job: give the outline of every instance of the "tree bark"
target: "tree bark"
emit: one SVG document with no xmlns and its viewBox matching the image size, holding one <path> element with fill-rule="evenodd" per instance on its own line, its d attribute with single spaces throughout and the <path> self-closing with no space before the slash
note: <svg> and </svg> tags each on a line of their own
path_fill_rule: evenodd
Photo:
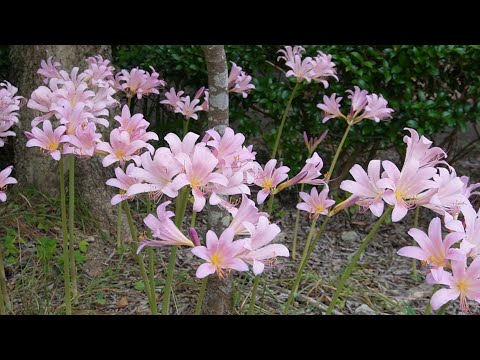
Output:
<svg viewBox="0 0 480 360">
<path fill-rule="evenodd" d="M 42 84 L 42 77 L 36 74 L 42 60 L 52 56 L 61 64 L 61 68 L 69 72 L 75 65 L 82 71 L 86 66 L 85 58 L 99 54 L 106 58 L 111 59 L 111 45 L 105 45 L 16 45 L 10 47 L 9 53 L 11 64 L 11 78 L 14 85 L 19 88 L 19 94 L 28 99 L 36 88 Z M 58 162 L 47 156 L 36 148 L 27 148 L 24 132 L 31 130 L 31 121 L 35 115 L 33 110 L 24 106 L 20 111 L 20 122 L 16 127 L 17 135 L 15 141 L 15 174 L 20 186 L 32 185 L 37 189 L 46 194 L 53 197 L 59 197 Z M 81 195 L 82 201 L 86 203 L 94 217 L 102 228 L 114 235 L 116 231 L 116 208 L 111 205 L 110 201 L 115 192 L 113 188 L 107 186 L 104 181 L 113 176 L 113 168 L 103 168 L 100 157 L 96 156 L 89 159 L 77 159 L 75 167 L 75 183 L 76 193 Z M 107 139 L 111 128 L 107 129 L 102 126 L 97 126 L 98 131 Z M 129 239 L 128 230 L 125 225 L 124 238 Z"/>
<path fill-rule="evenodd" d="M 228 75 L 228 71 L 225 53 L 223 45 L 207 45 L 203 46 L 208 74 L 209 103 L 208 120 L 208 127 L 214 129 L 222 135 L 229 123 L 228 112 L 229 103 L 227 85 Z M 208 281 L 205 299 L 202 308 L 203 314 L 214 315 L 230 314 L 233 310 L 233 277 L 230 273 L 226 278 L 220 279 L 215 276 L 211 276 Z M 208 229 L 212 230 L 219 236 L 228 225 L 229 221 L 229 217 L 228 213 L 217 206 L 210 206 L 207 202 L 208 210 Z"/>
</svg>

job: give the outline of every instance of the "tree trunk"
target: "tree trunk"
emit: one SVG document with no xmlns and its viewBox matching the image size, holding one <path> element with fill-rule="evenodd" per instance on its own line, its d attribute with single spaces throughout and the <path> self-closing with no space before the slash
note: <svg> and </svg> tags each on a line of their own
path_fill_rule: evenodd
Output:
<svg viewBox="0 0 480 360">
<path fill-rule="evenodd" d="M 225 53 L 223 45 L 208 45 L 203 47 L 207 64 L 209 97 L 208 127 L 214 129 L 222 135 L 229 123 L 228 114 L 228 109 L 229 103 L 227 87 L 228 71 Z M 210 276 L 202 309 L 203 314 L 221 315 L 231 313 L 233 309 L 233 277 L 231 274 L 222 280 L 215 276 Z M 219 237 L 228 224 L 228 213 L 217 206 L 212 206 L 208 205 L 208 229 L 212 229 Z"/>
<path fill-rule="evenodd" d="M 11 62 L 11 78 L 14 85 L 19 88 L 19 94 L 28 99 L 36 88 L 42 84 L 42 77 L 36 74 L 42 60 L 52 56 L 61 64 L 61 68 L 69 72 L 75 66 L 79 67 L 81 71 L 86 68 L 85 58 L 99 54 L 106 58 L 111 59 L 111 45 L 83 45 L 79 46 L 59 45 L 16 45 L 10 47 L 9 55 Z M 20 111 L 20 123 L 16 126 L 17 134 L 15 141 L 15 174 L 20 186 L 32 185 L 37 189 L 46 194 L 53 197 L 59 197 L 58 162 L 47 156 L 36 148 L 27 148 L 24 132 L 31 130 L 31 121 L 35 115 L 33 110 L 24 106 Z M 114 189 L 107 186 L 104 181 L 113 176 L 113 168 L 103 168 L 100 157 L 96 156 L 87 160 L 77 159 L 75 167 L 75 183 L 76 193 L 81 195 L 82 201 L 86 203 L 92 214 L 102 228 L 113 234 L 116 232 L 116 208 L 111 206 L 110 200 L 115 193 Z M 98 131 L 107 139 L 111 128 L 106 129 L 102 126 L 97 126 Z M 129 238 L 128 232 L 125 226 L 124 238 Z"/>
</svg>

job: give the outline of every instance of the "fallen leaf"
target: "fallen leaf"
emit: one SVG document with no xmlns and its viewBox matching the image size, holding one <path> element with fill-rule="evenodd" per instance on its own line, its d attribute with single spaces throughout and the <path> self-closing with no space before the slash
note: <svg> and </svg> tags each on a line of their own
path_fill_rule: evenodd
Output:
<svg viewBox="0 0 480 360">
<path fill-rule="evenodd" d="M 117 307 L 119 308 L 123 308 L 127 306 L 128 306 L 128 301 L 126 296 L 121 297 L 120 299 L 117 303 Z"/>
</svg>

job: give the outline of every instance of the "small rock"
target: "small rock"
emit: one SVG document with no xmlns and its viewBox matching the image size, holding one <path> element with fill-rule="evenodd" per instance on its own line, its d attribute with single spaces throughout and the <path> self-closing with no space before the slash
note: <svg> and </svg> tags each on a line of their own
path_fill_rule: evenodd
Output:
<svg viewBox="0 0 480 360">
<path fill-rule="evenodd" d="M 361 315 L 377 315 L 376 312 L 367 305 L 366 304 L 362 304 L 362 305 L 355 309 L 354 314 Z"/>
<path fill-rule="evenodd" d="M 128 306 L 128 301 L 126 296 L 121 297 L 120 299 L 117 303 L 117 307 L 119 308 L 123 308 L 127 306 Z"/>
<path fill-rule="evenodd" d="M 351 242 L 355 241 L 359 239 L 359 235 L 354 231 L 344 231 L 343 233 L 342 231 L 341 238 L 342 240 L 347 242 Z"/>
</svg>

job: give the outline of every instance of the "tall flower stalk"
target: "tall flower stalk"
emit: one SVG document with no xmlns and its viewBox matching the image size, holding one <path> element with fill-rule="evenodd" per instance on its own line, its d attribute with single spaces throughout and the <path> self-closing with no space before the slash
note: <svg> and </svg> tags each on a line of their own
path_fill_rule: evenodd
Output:
<svg viewBox="0 0 480 360">
<path fill-rule="evenodd" d="M 63 246 L 64 276 L 65 296 L 65 300 L 66 314 L 71 316 L 72 310 L 71 304 L 70 271 L 70 265 L 69 242 L 69 238 L 67 224 L 66 196 L 65 189 L 64 160 L 64 156 L 61 156 L 59 163 L 60 190 L 61 200 L 61 208 L 62 228 Z"/>
<path fill-rule="evenodd" d="M 172 285 L 177 251 L 179 246 L 172 246 L 167 269 L 167 274 L 163 297 L 162 308 L 162 315 L 168 315 L 169 311 L 170 300 L 171 290 Z M 175 225 L 181 230 L 185 214 L 186 206 L 188 201 L 189 189 L 185 187 L 179 193 L 178 197 L 176 198 L 175 221 Z"/>
<path fill-rule="evenodd" d="M 140 269 L 141 274 L 145 292 L 149 301 L 150 309 L 152 315 L 158 315 L 157 305 L 155 301 L 154 295 L 151 291 L 150 282 L 146 271 L 145 266 L 142 255 L 137 252 L 138 244 L 138 240 L 136 231 L 128 202 L 121 202 L 120 206 L 124 205 L 128 223 L 130 231 L 134 246 L 133 250 Z"/>
<path fill-rule="evenodd" d="M 69 237 L 69 252 L 70 270 L 72 297 L 74 299 L 74 303 L 77 299 L 78 292 L 77 285 L 77 274 L 75 260 L 75 254 L 74 250 L 75 248 L 74 225 L 75 196 L 74 188 L 75 180 L 74 167 L 75 169 L 75 156 L 70 154 L 69 159 Z"/>
<path fill-rule="evenodd" d="M 10 307 L 10 303 L 7 291 L 5 271 L 4 267 L 3 250 L 2 246 L 0 244 L 0 315 L 5 315 Z"/>
<path fill-rule="evenodd" d="M 155 290 L 155 271 L 154 254 L 154 250 L 152 247 L 148 247 L 147 251 L 148 255 L 148 261 L 149 269 L 148 273 L 149 277 L 150 292 L 154 302 L 155 302 L 155 308 L 157 308 Z M 152 213 L 152 206 L 150 198 L 147 196 L 146 202 L 147 208 L 147 213 L 150 214 Z M 152 233 L 150 228 L 147 227 L 147 238 L 151 238 Z"/>
<path fill-rule="evenodd" d="M 387 218 L 391 213 L 394 207 L 389 207 L 377 221 L 367 236 L 363 241 L 360 247 L 350 261 L 348 265 L 342 275 L 336 287 L 336 290 L 328 307 L 325 314 L 330 315 L 333 311 L 335 307 L 337 301 L 347 281 L 354 270 L 355 266 L 363 253 L 374 236 L 382 224 Z"/>
<path fill-rule="evenodd" d="M 255 303 L 256 303 L 256 299 L 258 288 L 260 277 L 259 275 L 255 276 L 253 286 L 252 293 L 251 297 L 248 311 L 248 315 L 253 315 L 254 311 Z"/>
<path fill-rule="evenodd" d="M 287 105 L 282 117 L 281 121 L 280 126 L 278 129 L 277 135 L 271 155 L 271 158 L 274 159 L 277 153 L 278 148 L 279 144 L 282 134 L 283 130 L 289 111 L 291 107 L 291 104 L 300 86 L 300 82 L 297 82 L 294 87 L 290 96 L 288 100 Z"/>
<path fill-rule="evenodd" d="M 200 315 L 206 291 L 207 281 L 208 283 L 208 277 L 206 277 L 202 279 L 200 292 L 198 298 L 197 303 L 195 309 L 195 315 Z"/>
</svg>

